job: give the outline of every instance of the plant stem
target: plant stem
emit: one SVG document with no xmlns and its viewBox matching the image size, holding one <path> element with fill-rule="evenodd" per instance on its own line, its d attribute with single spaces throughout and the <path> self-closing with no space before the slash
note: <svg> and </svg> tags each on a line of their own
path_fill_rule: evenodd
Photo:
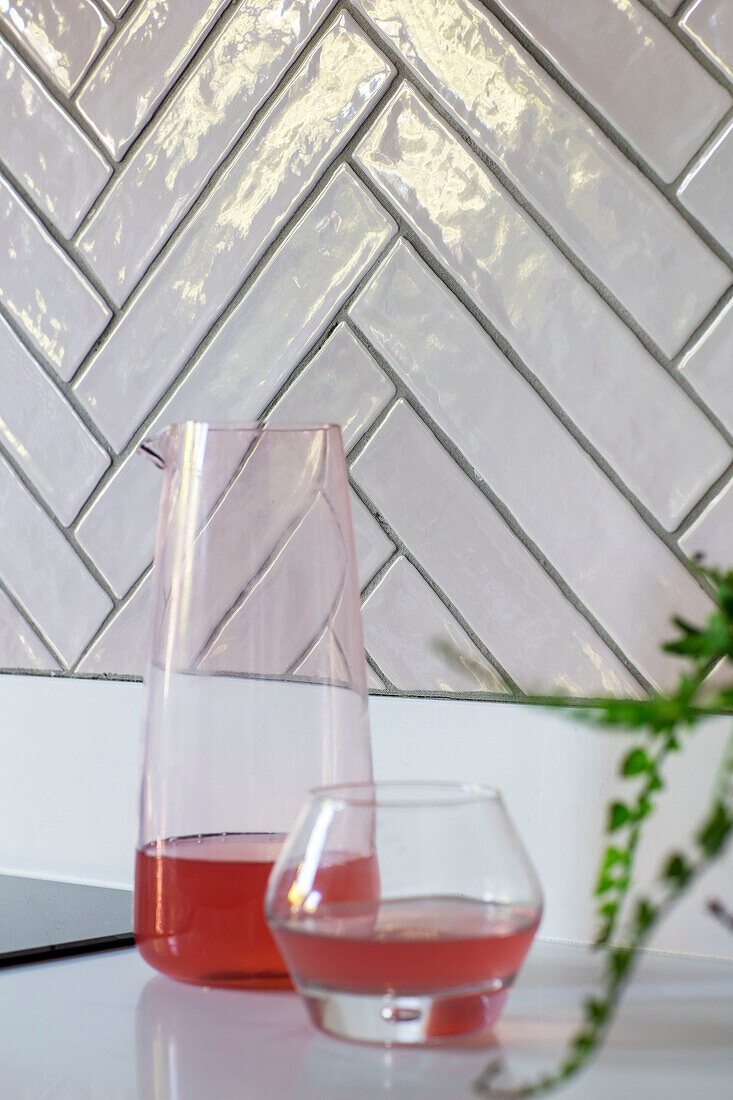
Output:
<svg viewBox="0 0 733 1100">
<path fill-rule="evenodd" d="M 673 861 L 668 862 L 662 874 L 667 889 L 661 900 L 653 908 L 642 899 L 627 944 L 621 947 L 606 944 L 602 947 L 606 954 L 606 982 L 601 999 L 590 1000 L 585 1007 L 585 1021 L 570 1041 L 568 1054 L 555 1072 L 531 1082 L 507 1089 L 493 1084 L 503 1069 L 501 1060 L 492 1060 L 474 1082 L 473 1091 L 479 1095 L 489 1096 L 496 1100 L 504 1100 L 541 1095 L 557 1089 L 594 1059 L 600 1051 L 624 992 L 638 964 L 638 955 L 656 928 L 712 861 L 722 854 L 733 830 L 733 732 L 727 740 L 713 784 L 710 809 L 694 835 L 700 854 L 696 861 L 683 863 L 682 872 L 671 874 Z M 639 836 L 640 821 L 633 831 L 629 844 L 635 847 Z M 644 918 L 639 917 L 644 905 Z M 658 755 L 665 755 L 664 747 Z"/>
</svg>

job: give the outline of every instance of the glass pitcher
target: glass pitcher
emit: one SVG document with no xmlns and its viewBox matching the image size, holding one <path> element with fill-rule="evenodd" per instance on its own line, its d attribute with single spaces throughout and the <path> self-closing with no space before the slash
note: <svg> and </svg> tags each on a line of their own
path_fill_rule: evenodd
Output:
<svg viewBox="0 0 733 1100">
<path fill-rule="evenodd" d="M 208 985 L 277 988 L 290 986 L 286 970 L 263 918 L 263 899 L 269 872 L 309 788 L 328 783 L 372 779 L 372 768 L 358 582 L 342 439 L 339 426 L 221 426 L 187 422 L 171 426 L 139 448 L 165 472 L 159 510 L 150 625 L 146 724 L 135 884 L 134 927 L 138 950 L 153 967 L 174 978 Z"/>
</svg>

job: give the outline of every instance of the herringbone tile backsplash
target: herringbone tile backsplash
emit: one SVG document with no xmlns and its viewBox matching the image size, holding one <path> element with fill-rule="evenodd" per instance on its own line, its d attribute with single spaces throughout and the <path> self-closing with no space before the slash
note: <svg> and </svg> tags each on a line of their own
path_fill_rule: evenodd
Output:
<svg viewBox="0 0 733 1100">
<path fill-rule="evenodd" d="M 174 420 L 335 420 L 342 424 L 349 461 L 371 688 L 401 693 L 634 693 L 669 680 L 676 666 L 658 651 L 673 612 L 700 619 L 710 602 L 689 561 L 698 551 L 722 566 L 733 561 L 733 3 L 720 0 L 0 0 L 0 669 L 127 678 L 142 675 L 159 474 L 134 452 L 142 436 Z"/>
</svg>

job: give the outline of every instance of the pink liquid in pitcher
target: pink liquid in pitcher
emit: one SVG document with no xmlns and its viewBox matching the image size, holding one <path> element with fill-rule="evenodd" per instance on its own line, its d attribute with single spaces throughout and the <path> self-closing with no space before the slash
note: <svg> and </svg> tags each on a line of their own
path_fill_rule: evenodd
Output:
<svg viewBox="0 0 733 1100">
<path fill-rule="evenodd" d="M 134 927 L 137 949 L 150 965 L 172 978 L 196 983 L 237 987 L 292 988 L 285 966 L 264 920 L 263 901 L 267 880 L 284 838 L 268 834 L 248 834 L 173 839 L 150 844 L 137 852 L 134 903 Z"/>
<path fill-rule="evenodd" d="M 263 906 L 267 882 L 284 837 L 271 834 L 228 834 L 219 836 L 189 837 L 155 842 L 137 851 L 134 910 L 134 928 L 137 947 L 146 962 L 170 977 L 193 983 L 240 988 L 291 989 L 292 985 L 285 965 L 265 921 Z M 357 900 L 375 896 L 375 863 L 370 857 L 338 864 L 337 900 Z M 319 869 L 318 883 L 328 889 L 329 867 Z"/>
</svg>

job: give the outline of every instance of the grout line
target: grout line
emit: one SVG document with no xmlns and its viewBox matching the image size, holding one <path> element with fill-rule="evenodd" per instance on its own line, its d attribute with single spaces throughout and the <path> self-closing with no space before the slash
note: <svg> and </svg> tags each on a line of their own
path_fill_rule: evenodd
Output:
<svg viewBox="0 0 733 1100">
<path fill-rule="evenodd" d="M 693 175 L 702 164 L 710 152 L 733 121 L 733 105 L 731 105 L 707 137 L 674 179 L 670 182 L 669 186 L 677 196 L 681 186 L 689 176 Z M 703 227 L 704 232 L 712 237 L 708 230 Z"/>
<path fill-rule="evenodd" d="M 541 707 L 558 706 L 553 695 L 533 696 L 486 692 L 452 692 L 435 690 L 381 689 L 373 689 L 368 693 L 379 697 L 421 699 L 436 699 L 459 702 L 496 702 Z M 131 683 L 144 683 L 144 677 L 125 674 L 91 673 L 76 673 L 72 674 L 65 670 L 20 669 L 0 667 L 0 676 L 12 676 Z M 563 700 L 563 706 L 569 709 L 586 709 L 598 704 L 598 697 L 569 697 Z M 367 655 L 368 663 L 374 664 L 373 660 Z"/>
<path fill-rule="evenodd" d="M 522 691 L 504 665 L 494 655 L 442 589 L 426 570 L 420 561 L 391 526 L 365 491 L 356 481 L 350 478 L 350 483 L 357 496 L 372 514 L 396 547 L 396 551 L 391 557 L 387 566 L 399 555 L 404 556 L 426 583 L 465 632 L 481 654 L 499 676 L 507 688 L 509 694 L 520 695 Z M 394 401 L 389 406 L 387 411 L 391 411 Z M 386 572 L 386 566 L 379 573 Z M 494 693 L 500 696 L 507 693 Z"/>
<path fill-rule="evenodd" d="M 17 477 L 34 501 L 69 545 L 105 594 L 112 600 L 114 606 L 118 606 L 119 600 L 115 595 L 106 579 L 83 548 L 78 543 L 72 530 L 73 522 L 66 528 L 45 500 L 39 493 L 27 474 L 16 462 L 14 456 L 5 452 L 4 457 Z"/>
<path fill-rule="evenodd" d="M 686 516 L 674 532 L 674 537 L 678 540 L 685 535 L 710 504 L 730 481 L 733 474 L 733 461 L 712 484 Z"/>
<path fill-rule="evenodd" d="M 364 587 L 361 594 L 363 603 L 377 588 L 396 560 L 401 556 L 410 561 L 441 601 L 448 614 L 458 623 L 456 611 L 443 591 L 430 577 L 426 570 L 416 564 L 416 559 L 398 538 L 395 550 Z M 492 669 L 502 680 L 507 688 L 506 694 L 520 694 L 520 690 L 504 667 L 474 631 L 472 640 L 479 650 Z M 352 488 L 363 502 L 368 499 L 367 494 L 350 478 Z M 373 661 L 381 676 L 391 684 L 374 659 Z M 468 633 L 464 624 L 460 623 L 461 627 Z M 400 693 L 401 689 L 395 687 L 395 691 Z"/>
<path fill-rule="evenodd" d="M 98 0 L 94 0 L 96 5 L 113 28 L 113 34 L 119 29 L 125 18 L 130 8 L 118 15 L 113 14 L 107 4 Z M 132 8 L 134 5 L 130 5 Z"/>
<path fill-rule="evenodd" d="M 672 16 L 667 15 L 650 0 L 636 0 L 640 5 L 656 16 L 677 40 L 705 70 L 729 91 L 733 92 L 733 84 L 727 76 L 712 61 L 696 42 L 694 38 L 685 31 L 681 25 L 681 21 L 684 17 L 696 4 L 698 0 L 683 0 L 677 6 Z"/>
<path fill-rule="evenodd" d="M 681 45 L 710 76 L 727 90 L 733 93 L 733 84 L 714 64 L 706 54 L 699 48 L 691 37 L 679 26 L 679 21 L 694 4 L 697 0 L 682 0 L 675 10 L 674 15 L 670 16 L 651 0 L 634 0 L 660 21 Z M 489 10 L 508 27 L 514 33 L 509 24 L 515 22 L 513 18 L 497 6 L 497 0 L 478 0 L 481 4 Z M 515 20 L 518 32 L 515 36 L 521 41 L 518 35 L 529 38 L 521 27 L 519 20 Z M 548 55 L 543 54 L 548 64 L 554 66 Z M 530 38 L 535 49 L 539 49 Z M 569 79 L 563 76 L 563 80 Z"/>
<path fill-rule="evenodd" d="M 437 424 L 421 403 L 365 335 L 360 332 L 362 342 L 395 386 L 396 392 L 390 407 L 401 397 L 429 430 L 438 443 L 499 514 L 517 539 L 535 559 L 565 598 L 586 620 L 596 633 L 630 673 L 646 690 L 650 690 L 650 683 L 623 652 L 617 643 L 577 595 L 537 544 L 527 533 L 503 501 L 477 472 L 456 444 Z M 390 538 L 402 546 L 402 541 L 377 507 L 368 500 L 365 493 L 359 492 L 360 497 L 370 509 Z M 441 595 L 442 600 L 462 625 L 466 622 L 447 597 Z M 472 640 L 476 641 L 477 635 L 469 628 Z M 359 451 L 360 455 L 368 443 L 368 438 Z M 514 681 L 510 679 L 509 683 L 518 691 Z M 503 667 L 492 658 L 498 669 Z"/>
<path fill-rule="evenodd" d="M 691 8 L 695 6 L 698 0 L 679 0 L 672 16 L 667 16 L 670 25 L 677 23 L 689 12 Z M 645 0 L 640 0 L 642 4 Z"/>
<path fill-rule="evenodd" d="M 59 664 L 59 670 L 31 670 L 37 672 L 43 672 L 50 675 L 56 675 L 60 672 L 68 672 L 68 666 L 54 645 L 50 640 L 43 629 L 36 622 L 32 615 L 16 597 L 0 576 L 0 590 L 7 598 L 22 618 L 37 635 L 49 651 L 52 656 Z M 26 670 L 15 670 L 24 672 Z"/>
<path fill-rule="evenodd" d="M 87 673 L 71 672 L 65 668 L 58 670 L 50 670 L 0 667 L 0 676 L 33 676 L 41 678 L 84 680 L 95 680 L 111 682 L 126 682 L 143 683 L 143 677 L 120 673 Z"/>
<path fill-rule="evenodd" d="M 354 285 L 342 303 L 329 319 L 320 335 L 294 368 L 274 395 L 259 414 L 257 419 L 265 421 L 307 368 L 328 341 L 338 325 L 348 320 L 348 311 L 352 303 L 370 281 L 385 260 L 391 250 L 395 237 L 392 237 L 377 255 Z M 363 436 L 350 447 L 347 458 L 352 454 Z M 383 410 L 375 418 L 379 419 Z M 373 425 L 365 430 L 370 431 Z"/>
<path fill-rule="evenodd" d="M 119 17 L 113 17 L 104 4 L 98 6 L 108 20 L 113 23 L 113 32 L 102 45 L 76 87 L 69 97 L 75 101 L 101 66 L 107 59 L 113 47 L 118 41 L 120 34 L 136 15 L 145 5 L 148 0 L 134 0 Z M 111 156 L 110 152 L 106 152 L 107 157 Z"/>
<path fill-rule="evenodd" d="M 395 406 L 401 395 L 400 390 L 395 385 L 395 392 L 369 426 L 352 447 L 349 453 L 347 464 L 349 471 L 380 429 Z M 382 522 L 381 513 L 378 521 L 384 532 L 394 542 L 386 523 Z M 359 334 L 359 340 L 363 347 L 372 354 L 367 343 Z M 380 361 L 376 360 L 383 373 L 388 377 L 390 376 L 384 371 Z M 362 496 L 364 491 L 360 489 L 357 495 Z M 357 488 L 356 483 L 352 481 L 352 487 Z M 374 508 L 370 507 L 370 511 L 375 514 Z"/>
<path fill-rule="evenodd" d="M 83 257 L 79 258 L 69 239 L 64 236 L 38 204 L 37 200 L 3 162 L 1 175 L 11 184 L 31 213 L 69 261 L 89 284 L 91 289 L 101 298 L 105 305 L 113 314 L 117 312 L 117 308 L 109 297 L 106 290 Z M 106 327 L 112 322 L 111 317 Z"/>
<path fill-rule="evenodd" d="M 65 384 L 61 381 L 56 368 L 51 363 L 42 350 L 37 347 L 31 340 L 27 330 L 21 327 L 16 317 L 8 308 L 0 295 L 0 315 L 6 322 L 25 349 L 60 388 Z"/>
<path fill-rule="evenodd" d="M 650 511 L 633 493 L 606 459 L 588 439 L 543 384 L 526 365 L 506 338 L 500 333 L 491 320 L 448 271 L 413 229 L 389 198 L 376 189 L 376 185 L 358 163 L 352 163 L 352 167 L 367 188 L 375 193 L 384 207 L 398 223 L 402 237 L 408 241 L 428 267 L 455 296 L 487 333 L 505 357 L 532 387 L 578 443 L 644 521 L 694 578 L 700 584 L 699 578 L 673 538 Z M 362 336 L 363 341 L 381 365 L 386 363 L 383 356 Z M 712 422 L 710 410 L 703 406 L 707 419 Z M 383 369 L 393 378 L 393 373 L 387 364 Z M 696 394 L 694 401 L 699 406 L 703 403 Z M 430 427 L 434 434 L 441 430 L 436 427 Z M 730 439 L 730 434 L 726 432 L 726 439 Z M 432 425 L 432 420 L 425 420 Z"/>
<path fill-rule="evenodd" d="M 684 360 L 701 340 L 712 328 L 721 314 L 733 299 L 733 284 L 721 296 L 704 319 L 690 335 L 685 343 L 670 362 L 671 366 L 678 370 Z M 733 438 L 733 434 L 723 427 L 722 433 Z M 696 395 L 698 404 L 702 400 L 693 388 L 691 396 Z M 679 376 L 684 380 L 684 374 Z M 710 409 L 710 414 L 715 415 Z"/>
<path fill-rule="evenodd" d="M 17 30 L 8 28 L 4 23 L 0 33 L 17 53 L 36 79 L 54 102 L 70 117 L 107 164 L 114 170 L 115 164 L 106 148 L 78 110 L 73 98 L 81 87 L 89 71 L 85 75 L 74 92 L 69 95 L 54 82 L 39 60 L 27 47 L 22 36 Z M 118 36 L 113 32 L 108 41 L 112 41 Z"/>
<path fill-rule="evenodd" d="M 78 667 L 100 638 L 104 631 L 118 616 L 130 602 L 136 593 L 142 586 L 152 572 L 153 566 L 152 561 L 133 583 L 123 597 L 118 599 L 116 603 L 92 636 L 71 666 L 69 670 L 72 675 L 77 675 Z"/>
<path fill-rule="evenodd" d="M 90 416 L 85 408 L 78 400 L 69 383 L 61 378 L 56 369 L 38 348 L 31 341 L 26 331 L 20 327 L 16 319 L 8 310 L 0 298 L 0 316 L 6 321 L 19 342 L 38 365 L 45 373 L 82 422 L 86 428 L 110 459 L 114 460 L 114 452 L 110 445 Z"/>
<path fill-rule="evenodd" d="M 396 546 L 389 556 L 375 572 L 366 584 L 361 588 L 360 597 L 362 605 L 375 590 L 391 567 L 402 554 L 400 547 Z M 349 478 L 349 483 L 353 491 L 358 495 L 358 487 Z"/>
<path fill-rule="evenodd" d="M 194 51 L 188 54 L 179 73 L 165 92 L 149 118 L 135 134 L 129 147 L 117 161 L 99 139 L 108 159 L 116 166 L 122 166 L 127 156 L 142 135 L 187 77 L 190 69 L 209 47 L 219 31 L 232 15 L 239 0 L 230 0 L 223 7 Z M 79 97 L 106 62 L 127 26 L 144 5 L 145 0 L 133 5 L 123 14 L 124 26 L 118 27 L 116 32 L 107 40 L 73 94 L 74 104 L 78 111 L 77 101 Z M 92 123 L 85 119 L 86 127 L 96 133 Z"/>
<path fill-rule="evenodd" d="M 367 666 L 383 681 L 384 689 L 378 689 L 382 695 L 399 696 L 400 692 L 389 679 L 369 652 L 365 648 L 365 658 Z M 374 694 L 376 690 L 367 688 L 368 694 Z"/>
</svg>

